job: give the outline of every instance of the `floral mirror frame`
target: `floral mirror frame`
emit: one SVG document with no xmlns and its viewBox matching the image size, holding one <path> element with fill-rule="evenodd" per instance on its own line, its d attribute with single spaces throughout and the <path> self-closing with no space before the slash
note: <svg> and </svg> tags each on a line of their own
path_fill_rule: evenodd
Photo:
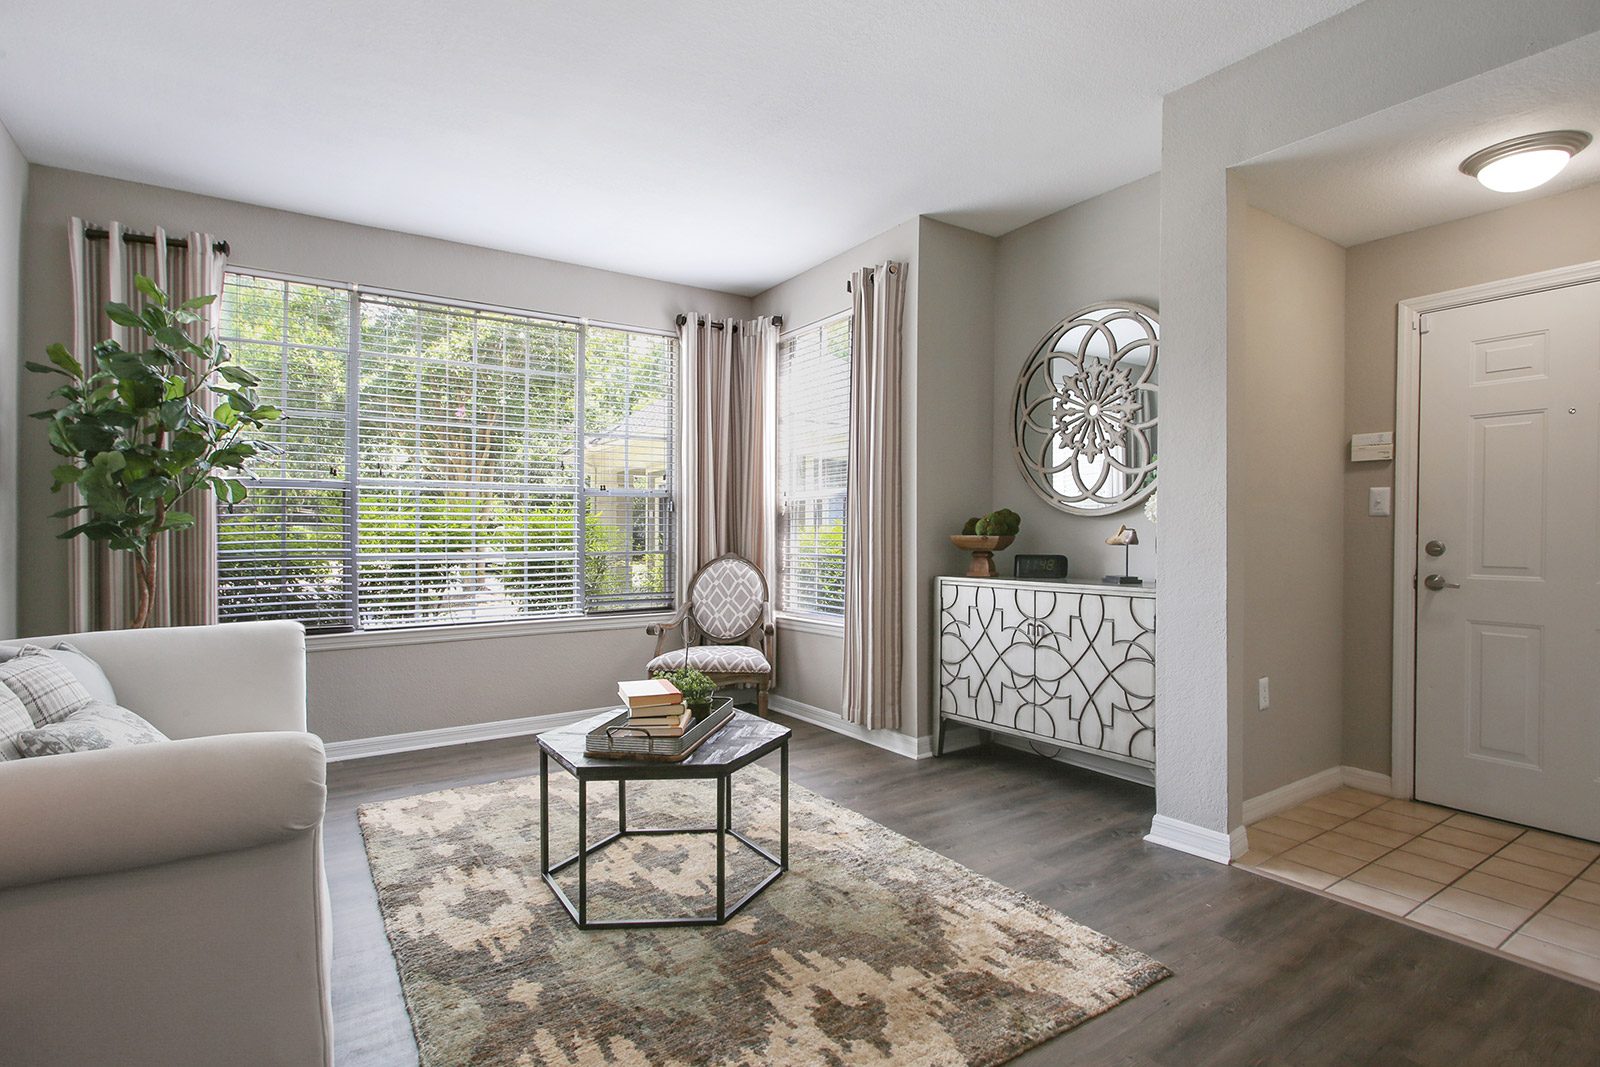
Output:
<svg viewBox="0 0 1600 1067">
<path fill-rule="evenodd" d="M 1159 318 L 1155 309 L 1131 302 L 1105 302 L 1084 307 L 1061 321 L 1039 342 L 1020 374 L 1014 395 L 1013 451 L 1025 480 L 1050 505 L 1065 512 L 1088 515 L 1110 515 L 1141 503 L 1155 491 L 1157 461 Z"/>
</svg>

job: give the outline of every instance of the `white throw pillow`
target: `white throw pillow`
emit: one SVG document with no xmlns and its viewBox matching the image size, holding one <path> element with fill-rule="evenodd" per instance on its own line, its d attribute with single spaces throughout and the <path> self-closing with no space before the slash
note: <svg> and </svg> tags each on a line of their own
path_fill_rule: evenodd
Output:
<svg viewBox="0 0 1600 1067">
<path fill-rule="evenodd" d="M 15 739 L 16 747 L 25 758 L 153 743 L 169 739 L 146 720 L 128 709 L 98 702 L 91 702 L 59 722 L 37 728 L 24 730 Z"/>
</svg>

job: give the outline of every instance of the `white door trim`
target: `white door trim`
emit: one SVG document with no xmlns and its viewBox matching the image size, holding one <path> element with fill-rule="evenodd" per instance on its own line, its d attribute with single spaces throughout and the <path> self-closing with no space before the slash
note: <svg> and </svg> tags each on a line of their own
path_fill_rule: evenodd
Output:
<svg viewBox="0 0 1600 1067">
<path fill-rule="evenodd" d="M 1414 795 L 1415 741 L 1415 661 L 1416 563 L 1418 532 L 1418 449 L 1420 389 L 1420 322 L 1423 315 L 1451 308 L 1593 282 L 1600 279 L 1600 260 L 1405 300 L 1398 304 L 1394 489 L 1392 736 L 1391 780 L 1395 796 L 1409 798 Z"/>
</svg>

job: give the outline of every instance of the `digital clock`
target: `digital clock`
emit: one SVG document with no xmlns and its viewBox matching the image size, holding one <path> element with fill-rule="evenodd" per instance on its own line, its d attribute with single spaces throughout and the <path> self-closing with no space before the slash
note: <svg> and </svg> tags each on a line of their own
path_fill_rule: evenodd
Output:
<svg viewBox="0 0 1600 1067">
<path fill-rule="evenodd" d="M 1018 579 L 1050 579 L 1061 580 L 1068 578 L 1068 560 L 1064 555 L 1052 554 L 1019 554 L 1014 557 L 1014 577 Z"/>
</svg>

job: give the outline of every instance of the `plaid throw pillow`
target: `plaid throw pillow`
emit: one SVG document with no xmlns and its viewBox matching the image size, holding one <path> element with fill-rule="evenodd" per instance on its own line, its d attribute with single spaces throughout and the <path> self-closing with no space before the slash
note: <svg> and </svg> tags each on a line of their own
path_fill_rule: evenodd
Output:
<svg viewBox="0 0 1600 1067">
<path fill-rule="evenodd" d="M 33 728 L 34 724 L 25 705 L 9 688 L 0 684 L 0 760 L 11 760 L 21 758 L 22 754 L 17 744 L 18 735 Z"/>
<path fill-rule="evenodd" d="M 42 726 L 61 721 L 74 711 L 90 703 L 94 698 L 66 666 L 37 646 L 25 645 L 14 659 L 0 665 L 0 683 L 22 701 L 31 719 L 31 726 Z"/>
</svg>

